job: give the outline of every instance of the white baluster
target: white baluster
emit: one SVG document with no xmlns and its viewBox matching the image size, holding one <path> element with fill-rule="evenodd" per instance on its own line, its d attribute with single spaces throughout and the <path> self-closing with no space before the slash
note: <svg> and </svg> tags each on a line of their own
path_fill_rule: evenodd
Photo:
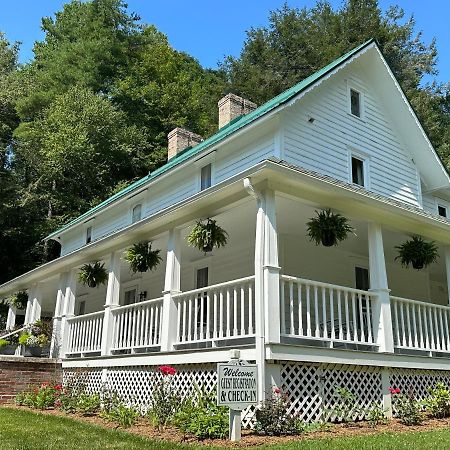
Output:
<svg viewBox="0 0 450 450">
<path fill-rule="evenodd" d="M 326 294 L 325 287 L 322 286 L 321 290 L 322 294 L 322 310 L 323 334 L 323 338 L 327 339 L 328 337 L 327 322 L 327 315 L 326 308 L 327 310 L 326 298 Z M 331 325 L 331 329 L 333 328 L 331 316 L 330 315 Z M 332 314 L 331 312 L 330 310 L 330 314 Z M 331 334 L 333 333 L 331 330 Z"/>
<path fill-rule="evenodd" d="M 298 334 L 299 336 L 303 336 L 303 312 L 302 291 L 302 285 L 299 283 L 297 283 L 297 289 L 298 309 L 298 315 L 299 321 Z"/>
<path fill-rule="evenodd" d="M 289 301 L 290 321 L 290 334 L 292 335 L 295 333 L 294 328 L 294 302 L 293 287 L 293 283 L 291 280 L 289 283 Z M 281 301 L 282 302 L 284 302 L 284 296 L 283 294 Z"/>
<path fill-rule="evenodd" d="M 248 332 L 250 336 L 254 333 L 253 326 L 253 287 L 251 282 L 250 281 L 249 287 L 248 294 L 249 292 L 248 298 L 249 306 L 248 304 L 249 314 L 249 325 Z"/>
<path fill-rule="evenodd" d="M 221 290 L 219 294 L 220 311 L 219 316 L 219 321 L 220 319 L 219 326 L 219 337 L 222 338 L 224 337 L 224 304 L 223 291 Z"/>
<path fill-rule="evenodd" d="M 344 338 L 343 332 L 342 315 L 342 291 L 340 290 L 338 290 L 337 294 L 338 294 L 337 298 L 338 310 L 338 318 L 339 336 L 339 340 L 343 340 Z"/>
<path fill-rule="evenodd" d="M 241 332 L 241 336 L 245 335 L 246 334 L 245 325 L 245 295 L 244 286 L 241 286 L 241 309 L 240 314 Z"/>
<path fill-rule="evenodd" d="M 314 286 L 314 301 L 315 321 L 315 337 L 320 337 L 319 321 L 318 304 L 318 287 L 316 286 Z"/>
<path fill-rule="evenodd" d="M 308 284 L 304 287 L 306 287 L 306 309 L 307 329 L 307 337 L 311 337 L 312 336 L 311 323 L 310 304 L 310 285 Z"/>
</svg>

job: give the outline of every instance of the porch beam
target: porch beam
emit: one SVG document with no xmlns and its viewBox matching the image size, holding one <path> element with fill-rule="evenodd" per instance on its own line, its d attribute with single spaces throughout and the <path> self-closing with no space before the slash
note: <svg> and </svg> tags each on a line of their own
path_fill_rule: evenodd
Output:
<svg viewBox="0 0 450 450">
<path fill-rule="evenodd" d="M 113 252 L 110 256 L 108 280 L 106 296 L 104 308 L 104 316 L 101 349 L 101 355 L 111 355 L 111 343 L 113 335 L 113 321 L 112 310 L 119 306 L 120 284 L 120 252 Z"/>
<path fill-rule="evenodd" d="M 388 286 L 382 232 L 382 228 L 379 223 L 369 222 L 368 227 L 369 260 L 370 276 L 370 291 L 376 295 L 376 299 L 372 304 L 372 310 L 374 334 L 374 341 L 378 344 L 380 352 L 390 353 L 394 353 L 394 346 L 392 320 L 390 300 L 390 291 Z"/>
<path fill-rule="evenodd" d="M 172 351 L 176 340 L 177 330 L 177 308 L 174 300 L 172 296 L 180 292 L 180 275 L 181 253 L 181 230 L 176 228 L 170 230 L 167 248 L 167 252 L 165 278 L 162 318 L 161 339 L 161 351 Z"/>
</svg>

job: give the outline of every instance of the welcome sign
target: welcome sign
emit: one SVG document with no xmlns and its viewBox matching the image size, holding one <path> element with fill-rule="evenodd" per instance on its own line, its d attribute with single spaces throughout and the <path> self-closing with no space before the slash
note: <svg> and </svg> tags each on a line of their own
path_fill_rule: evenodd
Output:
<svg viewBox="0 0 450 450">
<path fill-rule="evenodd" d="M 257 405 L 257 365 L 244 364 L 244 365 L 229 363 L 219 363 L 217 367 L 218 372 L 217 403 L 220 406 L 226 406 L 233 410 L 244 410 L 248 405 Z"/>
</svg>

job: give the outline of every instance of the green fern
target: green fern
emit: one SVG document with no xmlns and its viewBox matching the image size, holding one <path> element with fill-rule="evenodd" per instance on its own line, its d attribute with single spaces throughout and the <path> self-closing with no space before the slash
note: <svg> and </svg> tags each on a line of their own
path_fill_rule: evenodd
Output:
<svg viewBox="0 0 450 450">
<path fill-rule="evenodd" d="M 143 273 L 144 272 L 153 270 L 163 259 L 159 256 L 160 250 L 151 250 L 151 242 L 147 241 L 143 241 L 133 245 L 133 246 L 126 250 L 125 255 L 125 259 L 130 265 L 130 269 L 135 273 L 139 272 Z"/>
<path fill-rule="evenodd" d="M 104 263 L 97 262 L 90 264 L 86 264 L 82 266 L 78 275 L 79 282 L 92 288 L 94 288 L 98 286 L 106 283 L 108 279 L 108 274 L 104 266 Z"/>
</svg>

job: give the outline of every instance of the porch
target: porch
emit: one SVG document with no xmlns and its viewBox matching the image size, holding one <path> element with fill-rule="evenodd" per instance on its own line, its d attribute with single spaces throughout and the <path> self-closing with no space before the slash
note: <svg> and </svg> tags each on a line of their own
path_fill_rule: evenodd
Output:
<svg viewBox="0 0 450 450">
<path fill-rule="evenodd" d="M 316 247 L 306 236 L 306 223 L 316 210 L 329 206 L 282 192 L 265 190 L 257 201 L 248 196 L 208 211 L 204 216 L 214 217 L 230 236 L 226 247 L 204 254 L 186 244 L 186 237 L 194 220 L 184 221 L 153 234 L 135 234 L 134 241 L 151 238 L 153 248 L 161 249 L 163 260 L 154 271 L 134 275 L 122 257 L 124 247 L 112 249 L 111 253 L 96 256 L 110 271 L 107 285 L 92 289 L 80 284 L 77 277 L 80 264 L 68 271 L 43 281 L 29 290 L 29 303 L 25 316 L 26 324 L 43 316 L 53 316 L 54 328 L 51 354 L 73 362 L 87 360 L 92 365 L 97 358 L 119 359 L 149 355 L 170 355 L 178 361 L 179 355 L 211 354 L 231 348 L 251 349 L 251 358 L 260 361 L 266 358 L 265 349 L 271 345 L 290 345 L 300 355 L 307 351 L 349 351 L 362 353 L 438 357 L 448 357 L 450 346 L 448 291 L 449 258 L 446 244 L 439 244 L 440 257 L 437 263 L 421 271 L 402 268 L 395 258 L 395 247 L 407 239 L 408 234 L 397 226 L 377 223 L 349 210 L 343 212 L 351 221 L 356 233 L 335 248 Z"/>
</svg>

